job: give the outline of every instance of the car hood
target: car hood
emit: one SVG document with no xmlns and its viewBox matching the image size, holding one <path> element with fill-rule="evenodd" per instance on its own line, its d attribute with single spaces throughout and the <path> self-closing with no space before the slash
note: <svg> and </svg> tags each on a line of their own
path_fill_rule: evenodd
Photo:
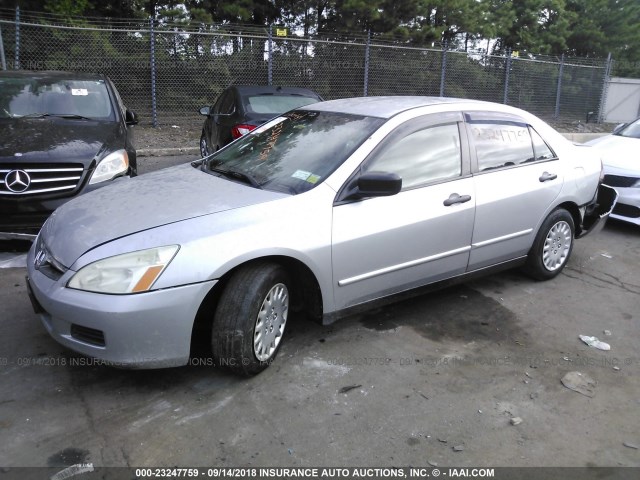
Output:
<svg viewBox="0 0 640 480">
<path fill-rule="evenodd" d="M 607 167 L 611 167 L 639 172 L 640 170 L 640 161 L 637 153 L 640 148 L 640 139 L 618 136 L 620 135 L 608 135 L 594 140 L 587 143 L 599 150 L 603 163 Z"/>
<path fill-rule="evenodd" d="M 121 132 L 122 126 L 116 122 L 107 122 L 88 120 L 79 120 L 55 118 L 48 118 L 38 119 L 9 119 L 0 120 L 0 137 L 2 141 L 0 145 L 0 159 L 22 162 L 77 161 L 87 166 L 94 158 L 105 144 L 111 144 Z"/>
<path fill-rule="evenodd" d="M 288 196 L 284 194 L 262 190 L 211 175 L 193 167 L 189 163 L 128 179 L 124 179 L 73 199 L 56 210 L 42 228 L 41 235 L 49 251 L 62 265 L 69 267 L 84 253 L 107 242 L 142 231 L 192 218 L 270 201 Z"/>
</svg>

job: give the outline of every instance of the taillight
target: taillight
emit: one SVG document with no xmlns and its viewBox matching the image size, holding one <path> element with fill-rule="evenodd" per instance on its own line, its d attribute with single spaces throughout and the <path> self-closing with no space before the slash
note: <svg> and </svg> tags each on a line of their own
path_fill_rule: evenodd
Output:
<svg viewBox="0 0 640 480">
<path fill-rule="evenodd" d="M 255 125 L 245 124 L 238 124 L 240 125 L 235 125 L 232 129 L 231 133 L 233 138 L 236 139 L 250 132 L 251 131 L 257 127 Z"/>
</svg>

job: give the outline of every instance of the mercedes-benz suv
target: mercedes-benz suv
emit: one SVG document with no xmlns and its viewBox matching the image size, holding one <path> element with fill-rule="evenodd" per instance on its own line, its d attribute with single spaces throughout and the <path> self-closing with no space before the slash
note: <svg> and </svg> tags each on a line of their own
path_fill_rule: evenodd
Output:
<svg viewBox="0 0 640 480">
<path fill-rule="evenodd" d="M 105 75 L 65 72 L 1 71 L 0 76 L 0 191 L 0 240 L 33 239 L 48 216 L 59 206 L 73 197 L 106 184 L 119 177 L 136 176 L 136 152 L 133 146 L 131 126 L 137 123 L 136 113 L 125 108 L 113 83 Z"/>
</svg>

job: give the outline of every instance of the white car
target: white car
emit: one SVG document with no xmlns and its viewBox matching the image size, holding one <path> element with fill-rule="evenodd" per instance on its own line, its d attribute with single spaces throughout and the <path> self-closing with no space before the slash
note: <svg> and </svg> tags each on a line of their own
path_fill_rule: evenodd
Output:
<svg viewBox="0 0 640 480">
<path fill-rule="evenodd" d="M 599 151 L 603 162 L 605 175 L 604 183 L 615 188 L 619 195 L 617 202 L 610 216 L 613 218 L 640 225 L 640 118 L 632 122 L 618 126 L 612 134 L 587 142 Z"/>
</svg>

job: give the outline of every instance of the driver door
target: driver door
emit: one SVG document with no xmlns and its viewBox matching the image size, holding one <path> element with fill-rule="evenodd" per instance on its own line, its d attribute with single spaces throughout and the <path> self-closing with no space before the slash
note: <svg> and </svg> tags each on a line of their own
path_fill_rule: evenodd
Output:
<svg viewBox="0 0 640 480">
<path fill-rule="evenodd" d="M 394 196 L 352 200 L 339 195 L 333 209 L 333 224 L 332 259 L 335 303 L 338 310 L 464 273 L 468 264 L 475 212 L 475 196 L 473 179 L 470 174 L 469 153 L 461 114 L 449 113 L 424 117 L 402 124 L 374 150 L 346 186 L 352 184 L 360 172 L 377 171 L 396 173 L 403 179 L 402 191 Z"/>
</svg>

